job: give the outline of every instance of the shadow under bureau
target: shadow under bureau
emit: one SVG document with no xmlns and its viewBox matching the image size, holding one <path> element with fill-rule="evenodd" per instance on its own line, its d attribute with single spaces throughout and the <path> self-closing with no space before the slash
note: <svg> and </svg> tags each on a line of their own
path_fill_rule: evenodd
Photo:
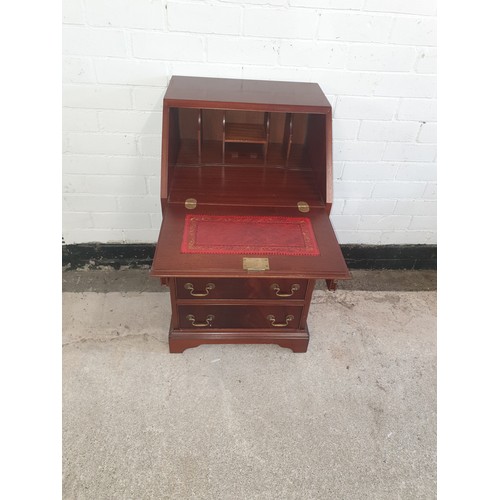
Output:
<svg viewBox="0 0 500 500">
<path fill-rule="evenodd" d="M 162 223 L 150 274 L 170 287 L 172 313 L 169 336 L 170 353 L 208 343 L 274 343 L 297 352 L 306 352 L 309 340 L 307 317 L 316 279 L 325 279 L 332 289 L 336 280 L 351 278 L 329 219 L 332 202 L 332 112 L 330 104 L 317 84 L 172 76 L 163 103 L 161 182 Z"/>
</svg>

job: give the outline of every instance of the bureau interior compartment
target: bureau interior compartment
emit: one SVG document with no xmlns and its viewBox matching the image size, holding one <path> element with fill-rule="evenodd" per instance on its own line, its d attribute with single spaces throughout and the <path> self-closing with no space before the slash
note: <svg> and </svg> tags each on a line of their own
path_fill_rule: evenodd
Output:
<svg viewBox="0 0 500 500">
<path fill-rule="evenodd" d="M 235 166 L 242 165 L 268 166 L 292 169 L 308 169 L 308 147 L 311 141 L 307 136 L 311 116 L 306 113 L 289 113 L 212 109 L 170 108 L 170 127 L 176 129 L 171 134 L 171 146 L 176 152 L 173 159 L 176 166 L 192 166 L 215 165 Z"/>
<path fill-rule="evenodd" d="M 313 205 L 324 204 L 326 193 L 325 175 L 326 171 L 326 118 L 324 114 L 291 112 L 188 108 L 170 107 L 169 112 L 169 133 L 168 156 L 173 181 L 169 187 L 169 202 L 183 203 L 186 198 L 195 198 L 202 203 L 245 204 L 246 197 L 265 205 L 296 205 L 299 200 Z M 217 200 L 211 198 L 212 192 Z"/>
</svg>

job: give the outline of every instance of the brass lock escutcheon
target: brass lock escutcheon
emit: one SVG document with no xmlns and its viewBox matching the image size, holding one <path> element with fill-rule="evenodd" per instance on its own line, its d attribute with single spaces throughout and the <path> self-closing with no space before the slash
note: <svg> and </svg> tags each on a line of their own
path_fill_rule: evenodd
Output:
<svg viewBox="0 0 500 500">
<path fill-rule="evenodd" d="M 270 286 L 271 290 L 275 291 L 276 296 L 281 297 L 289 297 L 293 296 L 294 293 L 300 289 L 300 285 L 298 284 L 292 284 L 291 288 L 290 289 L 290 293 L 281 293 L 280 290 L 280 286 L 275 283 Z"/>
<path fill-rule="evenodd" d="M 194 292 L 194 287 L 192 283 L 185 283 L 184 288 L 189 291 L 191 296 L 196 297 L 203 297 L 207 296 L 210 292 L 212 290 L 216 287 L 214 283 L 207 283 L 205 287 L 205 292 L 199 293 Z"/>
<path fill-rule="evenodd" d="M 243 257 L 243 269 L 249 271 L 264 271 L 270 269 L 269 264 L 269 258 L 253 258 Z"/>
<path fill-rule="evenodd" d="M 186 316 L 186 320 L 190 321 L 193 327 L 209 327 L 213 326 L 211 324 L 215 317 L 214 315 L 207 315 L 206 319 L 204 323 L 197 323 L 194 315 L 190 314 Z"/>
<path fill-rule="evenodd" d="M 285 319 L 285 323 L 275 323 L 276 319 L 274 315 L 269 315 L 268 314 L 267 319 L 271 324 L 271 326 L 276 327 L 287 327 L 290 322 L 294 320 L 294 316 L 292 315 L 287 315 Z"/>
</svg>

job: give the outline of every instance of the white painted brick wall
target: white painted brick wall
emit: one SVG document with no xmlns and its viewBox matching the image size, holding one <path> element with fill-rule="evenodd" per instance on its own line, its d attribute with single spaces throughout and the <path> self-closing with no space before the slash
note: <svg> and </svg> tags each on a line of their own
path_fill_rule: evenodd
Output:
<svg viewBox="0 0 500 500">
<path fill-rule="evenodd" d="M 162 116 L 161 112 L 134 111 L 122 110 L 107 110 L 97 112 L 101 129 L 104 132 L 123 132 L 132 133 L 140 135 L 145 134 L 154 134 L 161 130 Z"/>
<path fill-rule="evenodd" d="M 437 69 L 437 50 L 434 48 L 424 47 L 426 48 L 419 48 L 418 51 L 417 60 L 415 70 L 418 73 L 424 73 L 435 74 Z"/>
<path fill-rule="evenodd" d="M 85 0 L 85 16 L 89 25 L 94 26 L 133 28 L 148 30 L 162 30 L 166 28 L 165 17 L 165 2 L 161 0 Z"/>
<path fill-rule="evenodd" d="M 358 139 L 362 141 L 383 141 L 406 142 L 415 141 L 421 125 L 417 122 L 387 121 L 365 120 L 361 125 L 358 136 Z"/>
<path fill-rule="evenodd" d="M 351 162 L 345 161 L 343 169 L 341 179 L 348 181 L 382 181 L 390 179 L 394 179 L 398 169 L 397 165 L 388 162 L 384 164 L 380 164 L 373 162 Z"/>
<path fill-rule="evenodd" d="M 397 120 L 414 120 L 422 123 L 431 122 L 435 122 L 437 119 L 437 108 L 435 99 L 401 99 L 401 100 L 397 114 Z"/>
<path fill-rule="evenodd" d="M 321 68 L 344 68 L 346 64 L 348 52 L 348 45 L 325 41 L 297 40 L 292 40 L 280 44 L 279 55 L 278 61 L 280 65 L 287 66 Z"/>
<path fill-rule="evenodd" d="M 62 9 L 63 23 L 84 24 L 85 20 L 83 8 L 83 2 L 80 0 L 65 0 L 62 4 Z"/>
<path fill-rule="evenodd" d="M 130 87 L 126 86 L 123 87 L 110 85 L 64 85 L 62 97 L 63 101 L 63 105 L 65 109 L 81 108 L 96 109 L 109 109 L 113 110 L 120 109 L 132 109 L 132 91 Z"/>
<path fill-rule="evenodd" d="M 371 15 L 364 13 L 343 13 L 329 11 L 325 11 L 321 14 L 318 32 L 318 39 L 353 42 L 380 43 L 388 42 L 390 36 L 393 23 L 394 22 L 392 16 L 376 15 Z"/>
<path fill-rule="evenodd" d="M 411 17 L 399 17 L 395 19 L 390 38 L 391 43 L 412 45 L 434 46 L 436 43 L 436 20 L 433 18 L 422 18 L 413 16 Z"/>
<path fill-rule="evenodd" d="M 203 61 L 203 41 L 201 37 L 194 37 L 190 35 L 171 33 L 149 33 L 139 32 L 131 34 L 132 53 L 135 58 L 143 59 L 170 60 L 183 61 L 187 60 L 194 61 Z"/>
<path fill-rule="evenodd" d="M 128 156 L 137 154 L 137 145 L 135 135 L 120 134 L 98 133 L 68 132 L 64 134 L 64 142 L 63 153 L 85 154 L 118 155 L 126 155 Z"/>
<path fill-rule="evenodd" d="M 74 132 L 74 131 L 93 132 L 99 132 L 99 124 L 97 110 L 92 110 L 73 108 L 64 108 L 62 114 L 62 126 L 64 130 Z"/>
<path fill-rule="evenodd" d="M 437 140 L 437 123 L 425 123 L 421 124 L 417 139 L 418 142 L 427 143 L 432 143 L 436 144 Z"/>
<path fill-rule="evenodd" d="M 367 48 L 365 44 L 351 45 L 349 52 L 346 68 L 350 70 L 390 72 L 410 72 L 415 63 L 415 49 L 411 47 L 407 47 L 384 45 L 371 45 Z"/>
<path fill-rule="evenodd" d="M 397 110 L 399 103 L 398 99 L 385 98 L 363 97 L 340 96 L 337 101 L 337 104 L 334 110 L 334 117 L 355 119 L 378 120 L 392 120 Z"/>
<path fill-rule="evenodd" d="M 245 10 L 243 20 L 243 36 L 256 36 L 266 38 L 291 39 L 303 39 L 310 40 L 314 38 L 317 29 L 318 19 L 318 15 L 316 10 L 308 9 L 289 9 L 291 8 L 267 9 L 266 16 L 262 16 L 262 8 L 249 8 Z"/>
<path fill-rule="evenodd" d="M 247 38 L 242 40 L 238 37 L 220 37 L 210 37 L 207 41 L 207 61 L 210 63 L 229 63 L 251 65 L 251 64 L 266 65 L 277 65 L 279 42 L 274 40 Z"/>
<path fill-rule="evenodd" d="M 436 2 L 433 0 L 417 0 L 419 1 L 411 0 L 365 0 L 364 7 L 367 11 L 409 14 L 434 15 L 436 14 Z"/>
<path fill-rule="evenodd" d="M 63 79 L 63 83 L 95 83 L 95 72 L 91 58 L 83 57 L 77 57 L 63 56 L 62 65 Z"/>
<path fill-rule="evenodd" d="M 239 6 L 227 5 L 214 5 L 211 3 L 191 3 L 183 1 L 174 2 L 170 0 L 167 4 L 168 27 L 169 31 L 194 32 L 205 34 L 209 33 L 213 34 L 240 35 L 240 27 L 242 15 L 242 10 Z"/>
<path fill-rule="evenodd" d="M 72 25 L 64 25 L 62 33 L 63 54 L 86 56 L 123 57 L 127 57 L 127 50 L 126 37 L 124 32 L 120 30 L 106 29 L 96 29 Z"/>
<path fill-rule="evenodd" d="M 162 99 L 171 74 L 318 82 L 333 105 L 334 204 L 331 216 L 341 243 L 372 244 L 436 243 L 436 0 L 106 0 L 64 0 L 63 7 L 63 235 L 66 243 L 93 242 L 155 242 L 160 223 L 159 185 Z"/>
</svg>

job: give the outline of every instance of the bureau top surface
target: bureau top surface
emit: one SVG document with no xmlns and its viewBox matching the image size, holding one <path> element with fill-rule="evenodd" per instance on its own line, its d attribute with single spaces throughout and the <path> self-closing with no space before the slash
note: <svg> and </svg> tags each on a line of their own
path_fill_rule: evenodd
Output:
<svg viewBox="0 0 500 500">
<path fill-rule="evenodd" d="M 179 76 L 174 75 L 171 79 L 164 99 L 170 104 L 181 106 L 224 108 L 231 107 L 239 109 L 267 109 L 305 111 L 315 111 L 319 113 L 327 113 L 331 108 L 330 103 L 317 83 L 250 80 L 235 79 Z"/>
</svg>

